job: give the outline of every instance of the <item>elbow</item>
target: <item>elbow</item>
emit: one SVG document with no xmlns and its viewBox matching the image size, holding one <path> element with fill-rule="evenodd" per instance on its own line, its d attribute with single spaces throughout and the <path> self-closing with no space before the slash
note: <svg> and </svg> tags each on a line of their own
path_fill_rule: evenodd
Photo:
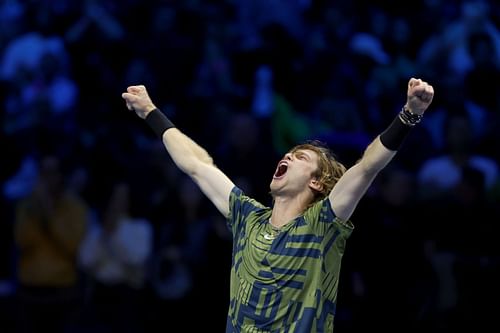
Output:
<svg viewBox="0 0 500 333">
<path fill-rule="evenodd" d="M 200 159 L 201 162 L 205 164 L 207 164 L 213 166 L 215 165 L 212 157 L 208 155 Z"/>
<path fill-rule="evenodd" d="M 175 161 L 178 168 L 183 172 L 189 176 L 193 177 L 197 174 L 199 173 L 200 165 L 200 161 L 194 158 L 190 158 L 185 160 L 179 161 Z"/>
<path fill-rule="evenodd" d="M 193 161 L 184 169 L 183 170 L 186 174 L 192 178 L 195 178 L 200 175 L 203 175 L 205 169 L 206 170 L 207 165 L 209 167 L 214 167 L 215 165 L 210 157 L 208 157 L 204 159 L 198 159 Z"/>
</svg>

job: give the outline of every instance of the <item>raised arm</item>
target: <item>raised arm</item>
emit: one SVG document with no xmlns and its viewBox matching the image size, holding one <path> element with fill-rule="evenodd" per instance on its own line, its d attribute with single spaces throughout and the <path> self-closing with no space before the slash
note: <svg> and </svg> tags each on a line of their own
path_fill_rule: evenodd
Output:
<svg viewBox="0 0 500 333">
<path fill-rule="evenodd" d="M 135 111 L 138 116 L 146 121 L 158 136 L 161 137 L 164 145 L 174 162 L 178 167 L 195 181 L 203 192 L 226 218 L 229 213 L 229 196 L 234 184 L 221 170 L 216 167 L 207 151 L 201 147 L 186 135 L 173 125 L 153 103 L 144 86 L 139 85 L 128 87 L 126 92 L 121 95 L 126 102 L 127 108 Z"/>
<path fill-rule="evenodd" d="M 407 101 L 401 112 L 397 116 L 386 130 L 375 138 L 368 146 L 364 152 L 360 160 L 353 166 L 345 172 L 334 187 L 329 196 L 332 208 L 338 217 L 344 220 L 348 220 L 359 202 L 377 175 L 392 159 L 408 134 L 411 129 L 420 121 L 425 111 L 431 103 L 434 95 L 433 87 L 426 82 L 419 79 L 411 78 L 408 83 L 407 96 Z"/>
</svg>

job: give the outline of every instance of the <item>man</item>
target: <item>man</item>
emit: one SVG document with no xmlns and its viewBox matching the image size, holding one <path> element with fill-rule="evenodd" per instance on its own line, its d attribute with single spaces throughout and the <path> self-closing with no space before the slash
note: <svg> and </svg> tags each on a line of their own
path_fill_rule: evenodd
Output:
<svg viewBox="0 0 500 333">
<path fill-rule="evenodd" d="M 347 239 L 353 230 L 353 225 L 349 220 L 356 206 L 376 176 L 392 159 L 412 127 L 419 123 L 423 114 L 432 101 L 434 94 L 433 86 L 419 79 L 411 78 L 408 83 L 406 104 L 385 131 L 373 140 L 357 163 L 346 171 L 342 164 L 338 163 L 327 149 L 313 142 L 297 146 L 288 152 L 279 163 L 270 185 L 273 202 L 272 208 L 267 207 L 248 197 L 216 166 L 207 152 L 185 135 L 153 104 L 144 86 L 130 86 L 122 95 L 129 110 L 135 110 L 138 116 L 144 119 L 163 142 L 174 162 L 183 172 L 187 173 L 226 218 L 233 235 L 233 252 L 231 275 L 230 303 L 226 328 L 226 333 L 247 332 L 324 332 L 333 330 L 333 325 L 341 260 Z"/>
<path fill-rule="evenodd" d="M 146 280 L 148 263 L 153 247 L 153 229 L 151 223 L 146 219 L 135 214 L 131 205 L 132 186 L 127 179 L 121 179 L 110 185 L 109 198 L 102 213 L 98 216 L 100 220 L 90 226 L 79 250 L 79 261 L 80 267 L 92 281 L 92 290 L 88 294 L 89 310 L 91 310 L 90 325 L 95 325 L 109 332 L 142 332 L 140 321 L 143 313 L 142 296 L 146 289 Z M 92 322 L 92 318 L 96 318 L 97 323 Z"/>
<path fill-rule="evenodd" d="M 77 194 L 68 189 L 66 168 L 60 156 L 49 154 L 41 156 L 37 182 L 31 193 L 17 203 L 14 228 L 14 238 L 18 253 L 17 270 L 19 286 L 17 290 L 18 310 L 18 330 L 24 332 L 47 332 L 62 333 L 73 324 L 74 316 L 78 313 L 81 294 L 80 285 L 80 277 L 77 262 L 77 253 L 86 231 L 88 224 L 89 207 Z"/>
</svg>

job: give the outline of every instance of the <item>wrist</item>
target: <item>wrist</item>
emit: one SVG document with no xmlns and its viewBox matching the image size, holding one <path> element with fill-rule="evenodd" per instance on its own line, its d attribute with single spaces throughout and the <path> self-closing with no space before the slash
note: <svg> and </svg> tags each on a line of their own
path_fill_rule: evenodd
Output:
<svg viewBox="0 0 500 333">
<path fill-rule="evenodd" d="M 404 125 L 412 127 L 421 122 L 423 116 L 420 114 L 416 113 L 411 110 L 407 104 L 405 104 L 401 110 L 398 115 L 398 117 L 400 120 Z"/>
<path fill-rule="evenodd" d="M 175 127 L 175 126 L 158 108 L 154 108 L 147 113 L 145 119 L 146 122 L 158 137 L 162 138 L 164 132 L 169 129 Z"/>
<path fill-rule="evenodd" d="M 390 150 L 397 151 L 401 146 L 405 140 L 411 130 L 415 125 L 421 121 L 422 116 L 415 114 L 405 105 L 385 131 L 381 133 L 380 140 L 383 145 Z"/>
<path fill-rule="evenodd" d="M 154 105 L 153 104 L 146 106 L 144 109 L 144 118 L 145 118 L 153 111 L 157 109 L 158 108 Z"/>
</svg>

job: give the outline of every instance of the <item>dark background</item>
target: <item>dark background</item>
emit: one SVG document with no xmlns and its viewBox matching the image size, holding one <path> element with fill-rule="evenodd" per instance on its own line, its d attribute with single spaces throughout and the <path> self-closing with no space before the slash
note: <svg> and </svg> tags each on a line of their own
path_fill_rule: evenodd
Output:
<svg viewBox="0 0 500 333">
<path fill-rule="evenodd" d="M 121 323 L 121 332 L 169 332 L 180 326 L 185 333 L 201 330 L 224 331 L 228 302 L 231 241 L 219 214 L 182 176 L 145 123 L 126 109 L 120 94 L 131 84 L 144 84 L 155 103 L 178 127 L 209 151 L 216 163 L 243 190 L 261 202 L 269 205 L 268 185 L 280 156 L 295 144 L 314 137 L 327 143 L 347 167 L 353 165 L 368 143 L 388 125 L 405 102 L 408 78 L 418 77 L 434 85 L 435 98 L 421 123 L 413 130 L 398 155 L 372 185 L 351 219 L 356 227 L 346 249 L 338 294 L 336 333 L 364 332 L 370 329 L 399 332 L 453 332 L 460 328 L 474 332 L 498 332 L 499 233 L 500 93 L 500 7 L 497 1 L 340 1 L 310 0 L 68 1 L 9 1 L 0 2 L 0 145 L 2 152 L 0 167 L 0 332 L 21 332 L 20 285 L 17 273 L 20 254 L 14 236 L 18 204 L 34 190 L 44 156 L 56 156 L 62 162 L 65 185 L 88 206 L 89 223 L 101 223 L 114 184 L 125 180 L 131 187 L 130 215 L 147 219 L 153 232 L 144 285 L 135 292 L 137 319 L 115 305 L 100 318 L 92 300 L 94 277 L 75 261 L 80 278 L 78 289 L 82 295 L 70 320 L 61 311 L 46 314 L 67 323 L 66 332 L 111 332 L 106 320 L 115 315 Z M 183 289 L 178 297 L 163 295 L 163 288 Z M 35 310 L 49 308 L 42 297 Z M 192 221 L 204 221 L 199 229 L 191 230 Z M 189 273 L 176 273 L 174 261 Z M 177 283 L 167 284 L 168 277 L 179 277 Z"/>
</svg>

